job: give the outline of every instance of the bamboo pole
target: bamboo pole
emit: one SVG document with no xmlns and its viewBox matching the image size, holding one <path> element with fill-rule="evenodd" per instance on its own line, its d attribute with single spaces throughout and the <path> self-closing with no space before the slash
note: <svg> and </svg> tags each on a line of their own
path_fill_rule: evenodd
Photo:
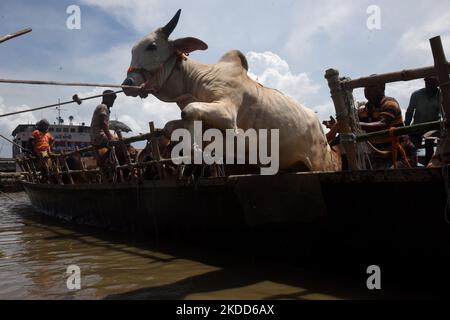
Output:
<svg viewBox="0 0 450 320">
<path fill-rule="evenodd" d="M 34 80 L 12 79 L 0 79 L 0 83 L 18 84 L 37 85 L 41 85 L 64 86 L 88 87 L 99 87 L 118 88 L 125 89 L 123 88 L 132 89 L 142 89 L 143 87 L 138 86 L 120 85 L 114 84 L 96 83 L 74 82 L 49 81 L 41 80 Z"/>
<path fill-rule="evenodd" d="M 157 139 L 158 138 L 153 135 L 150 140 L 151 140 L 152 150 L 152 155 L 155 160 L 158 161 L 157 168 L 159 176 L 161 179 L 165 177 L 164 171 L 160 162 L 161 160 L 161 156 L 159 148 L 159 144 Z M 154 122 L 152 120 L 149 124 L 150 130 L 150 134 L 154 134 L 155 132 Z"/>
<path fill-rule="evenodd" d="M 120 147 L 122 151 L 126 158 L 126 162 L 130 170 L 129 175 L 129 179 L 133 179 L 135 176 L 133 172 L 132 161 L 131 156 L 127 147 L 125 143 L 123 143 L 123 139 L 122 132 L 119 130 L 116 132 L 120 142 Z M 138 174 L 136 171 L 136 175 Z"/>
<path fill-rule="evenodd" d="M 445 118 L 449 124 L 450 122 L 450 84 L 449 69 L 449 65 L 446 59 L 441 40 L 440 36 L 438 36 L 430 39 L 430 43 L 432 51 L 435 64 L 434 69 L 439 81 L 439 85 L 441 90 L 442 98 L 442 102 L 445 114 Z"/>
<path fill-rule="evenodd" d="M 104 94 L 101 94 L 90 96 L 83 98 L 79 98 L 75 99 L 75 95 L 72 100 L 67 101 L 63 102 L 59 102 L 55 104 L 52 104 L 40 107 L 32 108 L 4 114 L 0 114 L 0 118 L 18 114 L 35 111 L 54 107 L 58 107 L 62 105 L 73 104 L 71 103 L 76 103 L 80 104 L 80 101 L 83 101 L 92 99 L 105 96 L 108 95 L 115 94 L 123 92 L 123 90 L 120 90 L 116 91 Z"/>
<path fill-rule="evenodd" d="M 70 183 L 73 184 L 74 184 L 74 182 L 71 174 L 70 171 L 69 167 L 67 163 L 67 156 L 66 158 L 63 151 L 62 154 L 62 155 L 64 167 L 67 173 L 67 175 L 69 178 Z"/>
<path fill-rule="evenodd" d="M 75 153 L 77 153 L 80 157 L 80 161 L 82 170 L 81 171 L 81 176 L 84 180 L 88 182 L 88 184 L 91 184 L 91 180 L 86 173 L 86 166 L 81 155 L 83 154 L 78 151 L 80 150 L 78 146 L 77 145 Z"/>
<path fill-rule="evenodd" d="M 438 36 L 430 39 L 430 43 L 433 55 L 435 65 L 434 69 L 439 81 L 439 85 L 441 90 L 442 100 L 442 104 L 444 111 L 445 125 L 450 124 L 450 86 L 449 67 L 443 48 L 440 36 Z M 448 129 L 444 127 L 443 136 L 440 140 L 436 149 L 436 157 L 441 164 L 441 165 L 450 163 L 450 139 Z"/>
<path fill-rule="evenodd" d="M 0 172 L 0 179 L 3 178 L 5 179 L 10 178 L 19 178 L 23 176 L 26 176 L 26 174 L 22 172 Z"/>
<path fill-rule="evenodd" d="M 424 78 L 426 77 L 435 75 L 436 73 L 435 67 L 432 66 L 415 69 L 410 69 L 394 72 L 382 74 L 375 75 L 367 77 L 363 77 L 355 79 L 342 82 L 342 87 L 346 90 L 350 90 L 356 88 L 360 88 L 375 85 L 381 83 L 387 83 L 401 81 L 407 81 Z M 447 67 L 450 65 L 446 62 Z"/>
<path fill-rule="evenodd" d="M 123 172 L 121 168 L 120 170 L 120 164 L 118 158 L 117 159 L 116 149 L 117 148 L 113 147 L 111 149 L 112 154 L 112 158 L 114 162 L 114 166 L 115 170 L 114 175 L 114 180 L 112 181 L 116 182 L 117 180 L 117 172 L 119 172 L 120 178 L 121 180 L 119 181 L 123 182 L 124 181 L 123 176 Z"/>
<path fill-rule="evenodd" d="M 349 119 L 349 110 L 346 108 L 344 91 L 342 89 L 339 77 L 339 72 L 334 69 L 329 69 L 326 71 L 325 78 L 327 79 L 335 109 L 336 111 L 336 117 L 339 124 L 339 130 L 341 141 L 345 150 L 350 170 L 360 170 L 357 159 L 357 155 L 356 142 L 354 139 L 354 134 L 351 129 Z"/>
<path fill-rule="evenodd" d="M 26 28 L 15 32 L 11 34 L 8 34 L 4 36 L 0 37 L 0 43 L 2 43 L 9 40 L 25 34 L 30 32 L 33 30 L 30 28 Z"/>
<path fill-rule="evenodd" d="M 356 136 L 356 141 L 361 142 L 369 140 L 373 138 L 386 137 L 391 136 L 391 130 L 394 135 L 397 136 L 419 132 L 429 131 L 433 130 L 437 130 L 441 128 L 441 121 L 434 121 L 432 122 L 422 123 L 420 124 L 402 127 L 393 128 L 390 130 L 384 130 L 373 132 L 362 134 Z"/>
<path fill-rule="evenodd" d="M 110 146 L 120 145 L 121 143 L 128 144 L 140 141 L 150 140 L 153 137 L 158 137 L 162 135 L 163 135 L 162 131 L 157 129 L 152 133 L 149 133 L 131 137 L 127 138 L 122 139 L 124 140 L 118 141 L 110 141 Z M 69 156 L 77 154 L 81 154 L 93 151 L 103 147 L 99 147 L 89 146 L 90 147 L 81 148 L 71 152 L 70 152 L 64 155 Z M 58 154 L 52 154 L 55 156 L 61 156 Z"/>
</svg>

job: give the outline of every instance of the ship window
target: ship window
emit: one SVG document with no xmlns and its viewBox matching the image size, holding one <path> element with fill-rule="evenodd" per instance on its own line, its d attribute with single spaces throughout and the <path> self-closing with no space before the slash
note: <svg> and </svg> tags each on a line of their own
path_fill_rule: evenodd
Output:
<svg viewBox="0 0 450 320">
<path fill-rule="evenodd" d="M 63 132 L 69 132 L 69 129 L 67 128 L 63 128 Z"/>
<path fill-rule="evenodd" d="M 56 132 L 61 132 L 61 128 L 56 128 Z"/>
<path fill-rule="evenodd" d="M 49 132 L 54 132 L 54 128 L 49 128 Z"/>
<path fill-rule="evenodd" d="M 70 131 L 71 132 L 73 133 L 76 132 L 75 128 L 71 128 Z"/>
</svg>

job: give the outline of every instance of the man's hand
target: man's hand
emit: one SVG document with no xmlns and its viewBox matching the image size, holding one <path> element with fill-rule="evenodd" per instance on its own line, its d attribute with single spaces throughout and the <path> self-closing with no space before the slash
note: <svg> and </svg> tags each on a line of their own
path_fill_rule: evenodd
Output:
<svg viewBox="0 0 450 320">
<path fill-rule="evenodd" d="M 336 123 L 336 119 L 335 121 L 334 117 L 330 116 L 330 120 L 325 120 L 321 123 L 327 127 L 325 128 L 331 129 Z"/>
</svg>

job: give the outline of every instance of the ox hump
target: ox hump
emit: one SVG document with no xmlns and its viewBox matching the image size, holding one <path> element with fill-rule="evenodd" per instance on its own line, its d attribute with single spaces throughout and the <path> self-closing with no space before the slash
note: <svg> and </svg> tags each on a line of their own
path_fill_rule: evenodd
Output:
<svg viewBox="0 0 450 320">
<path fill-rule="evenodd" d="M 235 63 L 241 66 L 246 70 L 248 71 L 248 63 L 246 58 L 242 52 L 238 50 L 231 50 L 221 57 L 218 62 L 222 62 Z"/>
</svg>

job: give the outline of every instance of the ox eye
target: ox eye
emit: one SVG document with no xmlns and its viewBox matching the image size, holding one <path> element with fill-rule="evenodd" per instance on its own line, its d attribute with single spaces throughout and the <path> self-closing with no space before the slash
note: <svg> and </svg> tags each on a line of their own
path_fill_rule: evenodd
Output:
<svg viewBox="0 0 450 320">
<path fill-rule="evenodd" d="M 150 44 L 146 47 L 147 52 L 148 51 L 152 51 L 157 49 L 157 47 L 155 43 L 152 43 Z"/>
</svg>

